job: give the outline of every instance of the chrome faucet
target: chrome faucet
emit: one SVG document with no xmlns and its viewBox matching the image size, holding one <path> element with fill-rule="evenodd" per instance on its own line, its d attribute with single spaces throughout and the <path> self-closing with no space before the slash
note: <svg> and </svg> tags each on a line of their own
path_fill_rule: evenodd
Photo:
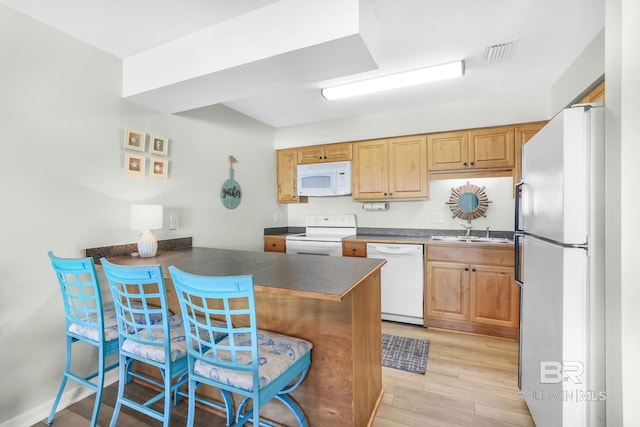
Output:
<svg viewBox="0 0 640 427">
<path fill-rule="evenodd" d="M 462 227 L 465 228 L 465 236 L 468 237 L 470 236 L 470 231 L 471 233 L 472 226 L 470 225 L 461 224 Z"/>
<path fill-rule="evenodd" d="M 486 238 L 489 239 L 490 237 L 490 228 L 488 225 L 486 228 Z"/>
</svg>

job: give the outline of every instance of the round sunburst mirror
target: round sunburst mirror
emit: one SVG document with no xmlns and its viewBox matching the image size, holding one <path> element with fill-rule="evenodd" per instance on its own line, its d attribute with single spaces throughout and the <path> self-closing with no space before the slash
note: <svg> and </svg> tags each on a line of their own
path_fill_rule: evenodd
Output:
<svg viewBox="0 0 640 427">
<path fill-rule="evenodd" d="M 486 211 L 490 202 L 485 191 L 485 187 L 480 187 L 468 182 L 461 186 L 452 188 L 449 201 L 445 203 L 449 206 L 454 218 L 460 218 L 466 220 L 470 223 L 474 219 L 481 217 L 486 217 Z"/>
</svg>

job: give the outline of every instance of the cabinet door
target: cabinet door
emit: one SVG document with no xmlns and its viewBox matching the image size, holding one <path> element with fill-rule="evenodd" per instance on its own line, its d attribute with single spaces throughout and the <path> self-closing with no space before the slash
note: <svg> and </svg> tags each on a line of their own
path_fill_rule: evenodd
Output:
<svg viewBox="0 0 640 427">
<path fill-rule="evenodd" d="M 383 200 L 387 198 L 388 194 L 388 140 L 375 140 L 371 141 L 364 141 L 353 144 L 352 183 L 352 196 L 354 200 Z"/>
<path fill-rule="evenodd" d="M 270 235 L 268 236 L 264 236 L 264 251 L 269 252 L 275 252 L 286 253 L 286 236 L 281 236 Z"/>
<path fill-rule="evenodd" d="M 343 256 L 358 257 L 367 257 L 367 242 L 363 241 L 342 241 L 342 252 Z"/>
<path fill-rule="evenodd" d="M 492 168 L 512 168 L 515 164 L 515 160 L 514 153 L 515 149 L 514 144 L 514 129 L 511 125 L 506 127 L 480 129 L 469 131 L 469 166 L 475 169 Z"/>
<path fill-rule="evenodd" d="M 519 327 L 519 287 L 514 280 L 513 268 L 509 267 L 472 265 L 470 280 L 470 320 L 477 323 L 514 328 Z"/>
<path fill-rule="evenodd" d="M 468 136 L 468 132 L 464 131 L 450 132 L 427 135 L 428 157 L 428 164 L 429 170 L 449 170 L 464 169 L 468 167 L 469 151 Z"/>
<path fill-rule="evenodd" d="M 339 144 L 330 144 L 324 146 L 324 161 L 328 162 L 343 161 L 347 161 L 352 160 L 352 143 L 341 143 Z"/>
<path fill-rule="evenodd" d="M 302 201 L 306 201 L 306 197 L 298 199 L 297 190 L 297 149 L 286 149 L 277 151 L 277 198 L 279 203 L 289 203 Z"/>
<path fill-rule="evenodd" d="M 307 164 L 327 162 L 344 161 L 352 160 L 352 143 L 340 143 L 338 144 L 332 144 L 315 146 L 311 146 L 298 148 L 298 164 Z"/>
<path fill-rule="evenodd" d="M 297 148 L 297 158 L 298 164 L 306 164 L 319 163 L 324 161 L 324 150 L 323 146 L 308 146 L 308 147 Z"/>
<path fill-rule="evenodd" d="M 443 319 L 460 320 L 464 321 L 469 319 L 469 265 L 461 263 L 439 262 L 427 262 L 427 278 L 426 313 L 427 319 L 431 317 L 435 317 Z"/>
<path fill-rule="evenodd" d="M 534 122 L 532 123 L 523 124 L 515 126 L 515 155 L 514 182 L 516 183 L 521 180 L 521 155 L 522 145 L 526 144 L 547 122 Z"/>
<path fill-rule="evenodd" d="M 592 91 L 581 99 L 578 103 L 591 103 L 600 102 L 605 103 L 605 81 L 600 82 Z"/>
<path fill-rule="evenodd" d="M 389 165 L 388 169 L 389 173 L 389 198 L 399 199 L 408 198 L 426 198 L 428 194 L 427 159 L 426 136 L 413 136 L 415 137 L 396 138 L 389 140 Z"/>
</svg>

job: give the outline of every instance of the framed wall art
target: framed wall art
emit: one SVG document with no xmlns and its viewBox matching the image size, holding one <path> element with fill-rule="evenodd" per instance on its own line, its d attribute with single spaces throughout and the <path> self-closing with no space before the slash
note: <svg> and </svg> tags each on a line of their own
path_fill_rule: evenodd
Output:
<svg viewBox="0 0 640 427">
<path fill-rule="evenodd" d="M 144 152 L 145 150 L 145 145 L 146 133 L 138 130 L 132 129 L 125 129 L 125 148 L 127 149 Z"/>
<path fill-rule="evenodd" d="M 150 153 L 164 156 L 168 155 L 168 148 L 169 142 L 167 138 L 156 135 L 151 135 L 150 142 Z"/>
<path fill-rule="evenodd" d="M 153 178 L 162 179 L 166 179 L 168 175 L 168 160 L 164 159 L 154 158 L 150 158 L 150 176 Z"/>
<path fill-rule="evenodd" d="M 131 153 L 125 153 L 125 169 L 128 176 L 140 177 L 144 177 L 145 171 L 146 160 L 145 156 Z"/>
</svg>

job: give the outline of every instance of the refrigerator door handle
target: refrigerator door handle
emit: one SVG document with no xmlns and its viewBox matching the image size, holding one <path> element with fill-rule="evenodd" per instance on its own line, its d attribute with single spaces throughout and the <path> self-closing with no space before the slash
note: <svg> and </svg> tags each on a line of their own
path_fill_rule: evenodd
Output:
<svg viewBox="0 0 640 427">
<path fill-rule="evenodd" d="M 515 228 L 514 226 L 516 232 L 520 232 L 525 231 L 520 228 L 521 204 L 522 188 L 524 184 L 524 181 L 519 181 L 515 186 L 515 195 L 514 193 L 515 201 L 515 216 L 514 220 Z"/>
<path fill-rule="evenodd" d="M 522 250 L 521 252 L 522 242 L 525 235 L 517 233 L 514 236 L 514 248 L 515 252 L 514 273 L 514 280 L 521 286 L 524 284 L 522 280 L 521 262 Z"/>
</svg>

